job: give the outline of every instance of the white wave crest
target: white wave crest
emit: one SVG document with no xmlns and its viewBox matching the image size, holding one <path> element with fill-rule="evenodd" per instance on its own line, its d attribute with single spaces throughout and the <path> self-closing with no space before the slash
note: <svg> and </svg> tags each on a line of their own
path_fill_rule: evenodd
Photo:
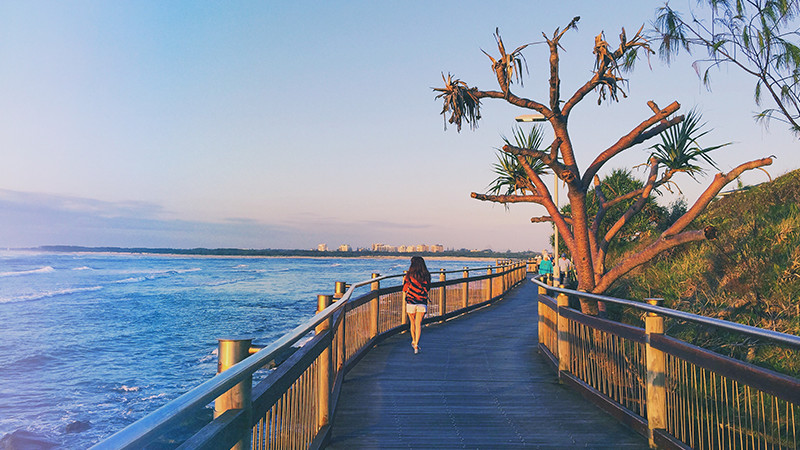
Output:
<svg viewBox="0 0 800 450">
<path fill-rule="evenodd" d="M 73 268 L 72 270 L 76 271 L 93 270 L 91 267 L 85 266 L 81 266 L 83 267 Z"/>
<path fill-rule="evenodd" d="M 87 292 L 96 291 L 102 289 L 102 286 L 91 286 L 93 287 L 71 288 L 49 291 L 9 298 L 0 298 L 0 303 L 9 303 L 31 301 L 58 296 L 82 292 Z"/>
<path fill-rule="evenodd" d="M 0 277 L 19 276 L 35 274 L 48 273 L 54 272 L 56 270 L 50 266 L 46 266 L 41 268 L 29 270 L 20 271 L 0 272 Z"/>
<path fill-rule="evenodd" d="M 140 387 L 134 386 L 130 387 L 126 385 L 122 385 L 122 386 L 112 389 L 114 390 L 122 392 L 136 392 L 140 390 Z"/>
<path fill-rule="evenodd" d="M 145 275 L 127 278 L 115 281 L 115 283 L 121 283 L 119 284 L 142 282 L 157 279 L 164 278 L 175 275 L 194 272 L 201 271 L 201 268 L 193 268 L 189 269 L 184 269 L 157 271 L 153 272 L 149 272 Z"/>
</svg>

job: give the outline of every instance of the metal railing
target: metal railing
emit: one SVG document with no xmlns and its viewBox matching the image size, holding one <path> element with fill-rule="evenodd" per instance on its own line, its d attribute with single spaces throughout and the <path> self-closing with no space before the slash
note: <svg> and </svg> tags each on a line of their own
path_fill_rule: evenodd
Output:
<svg viewBox="0 0 800 450">
<path fill-rule="evenodd" d="M 800 449 L 800 380 L 709 351 L 665 335 L 664 318 L 672 318 L 768 340 L 779 345 L 800 350 L 800 337 L 669 309 L 657 305 L 659 299 L 647 299 L 651 304 L 620 299 L 551 286 L 534 279 L 539 288 L 539 348 L 557 370 L 561 381 L 576 388 L 620 420 L 649 439 L 651 446 L 670 448 Z M 583 314 L 569 307 L 569 296 L 614 303 L 646 312 L 644 329 Z"/>
<path fill-rule="evenodd" d="M 159 438 L 182 448 L 252 448 L 256 449 L 289 448 L 318 448 L 323 446 L 330 434 L 330 420 L 335 410 L 345 373 L 378 341 L 408 328 L 400 285 L 381 288 L 381 281 L 400 278 L 402 274 L 382 276 L 373 273 L 373 278 L 353 284 L 347 289 L 344 283 L 336 283 L 336 294 L 319 296 L 317 314 L 271 344 L 256 352 L 251 352 L 251 339 L 220 339 L 220 373 L 96 445 L 98 449 L 142 448 Z M 502 265 L 438 273 L 439 280 L 431 283 L 428 311 L 424 323 L 443 321 L 495 301 L 526 278 L 526 263 L 510 263 Z M 178 424 L 207 407 L 213 401 L 215 405 L 214 420 L 181 443 L 168 435 Z M 253 373 L 292 350 L 292 346 L 305 338 L 311 338 L 256 385 L 252 385 Z M 355 298 L 355 290 L 369 286 L 369 291 Z M 462 274 L 459 278 L 448 279 L 447 274 Z"/>
</svg>

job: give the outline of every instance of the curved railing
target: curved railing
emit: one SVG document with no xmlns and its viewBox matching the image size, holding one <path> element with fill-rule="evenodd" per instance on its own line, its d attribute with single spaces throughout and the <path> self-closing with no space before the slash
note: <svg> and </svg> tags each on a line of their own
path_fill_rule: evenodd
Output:
<svg viewBox="0 0 800 450">
<path fill-rule="evenodd" d="M 378 341 L 408 328 L 400 285 L 381 288 L 381 281 L 401 278 L 402 274 L 382 276 L 373 273 L 374 278 L 349 285 L 338 283 L 335 296 L 320 295 L 317 314 L 271 344 L 259 350 L 252 349 L 249 339 L 221 339 L 219 356 L 221 373 L 96 445 L 98 449 L 142 448 L 158 439 L 186 448 L 318 448 L 324 445 L 330 433 L 330 419 L 336 407 L 344 374 Z M 443 321 L 493 302 L 526 278 L 526 263 L 508 263 L 502 265 L 438 273 L 439 280 L 431 283 L 428 311 L 424 323 Z M 211 401 L 215 403 L 214 420 L 186 439 L 170 436 L 181 423 L 207 407 Z M 254 373 L 292 351 L 292 346 L 305 338 L 311 338 L 254 387 L 252 381 Z M 355 291 L 369 286 L 368 292 L 356 297 Z M 459 273 L 462 277 L 449 279 L 447 274 Z"/>
<path fill-rule="evenodd" d="M 539 288 L 539 349 L 556 369 L 560 380 L 576 389 L 632 428 L 650 439 L 651 446 L 670 448 L 733 448 L 796 449 L 800 447 L 800 380 L 705 350 L 664 334 L 666 317 L 681 320 L 762 339 L 800 351 L 800 337 L 669 309 L 657 305 L 620 299 L 551 286 L 534 279 Z M 644 329 L 583 314 L 569 307 L 569 296 L 618 304 L 646 312 Z"/>
</svg>

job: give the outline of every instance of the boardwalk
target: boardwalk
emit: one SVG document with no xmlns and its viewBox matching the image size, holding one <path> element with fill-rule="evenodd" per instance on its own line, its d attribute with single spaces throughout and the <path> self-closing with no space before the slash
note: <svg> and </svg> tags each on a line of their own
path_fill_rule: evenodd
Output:
<svg viewBox="0 0 800 450">
<path fill-rule="evenodd" d="M 619 423 L 576 393 L 558 384 L 555 374 L 536 351 L 537 342 L 535 288 L 532 283 L 526 282 L 497 304 L 441 325 L 433 325 L 423 328 L 420 354 L 414 356 L 407 333 L 391 337 L 369 352 L 346 377 L 333 425 L 329 449 L 408 448 L 422 449 L 445 448 L 493 449 L 515 447 L 550 448 L 606 448 L 647 449 L 647 440 Z"/>
</svg>

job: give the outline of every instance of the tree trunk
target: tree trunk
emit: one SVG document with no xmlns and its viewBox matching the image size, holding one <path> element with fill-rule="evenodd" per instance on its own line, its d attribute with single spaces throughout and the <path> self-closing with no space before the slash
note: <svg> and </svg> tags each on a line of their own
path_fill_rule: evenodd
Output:
<svg viewBox="0 0 800 450">
<path fill-rule="evenodd" d="M 575 245 L 577 252 L 574 256 L 575 260 L 573 262 L 576 269 L 578 280 L 578 290 L 590 292 L 595 288 L 595 279 L 592 258 L 591 260 L 592 251 L 589 239 L 588 218 L 586 214 L 586 193 L 570 187 L 568 194 L 571 206 L 573 225 L 573 233 Z M 597 315 L 598 311 L 597 302 L 580 297 L 581 311 L 586 314 Z"/>
</svg>

